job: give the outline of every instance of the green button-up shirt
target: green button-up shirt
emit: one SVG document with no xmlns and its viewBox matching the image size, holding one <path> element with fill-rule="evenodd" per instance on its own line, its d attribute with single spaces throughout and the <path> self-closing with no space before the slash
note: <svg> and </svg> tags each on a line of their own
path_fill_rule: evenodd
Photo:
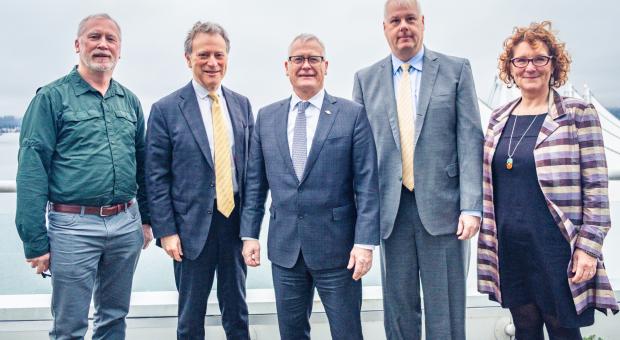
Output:
<svg viewBox="0 0 620 340">
<path fill-rule="evenodd" d="M 24 115 L 20 137 L 20 147 L 18 157 L 16 225 L 19 235 L 23 241 L 26 258 L 41 256 L 49 251 L 45 215 L 47 202 L 94 206 L 100 206 L 127 202 L 137 196 L 143 223 L 149 223 L 149 219 L 144 182 L 145 124 L 140 102 L 131 92 L 113 79 L 104 97 L 79 75 L 76 67 L 67 75 L 39 89 Z"/>
</svg>

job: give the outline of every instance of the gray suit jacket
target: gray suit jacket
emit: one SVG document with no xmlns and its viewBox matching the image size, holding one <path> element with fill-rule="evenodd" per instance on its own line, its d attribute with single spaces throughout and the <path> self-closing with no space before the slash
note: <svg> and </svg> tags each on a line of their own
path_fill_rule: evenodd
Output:
<svg viewBox="0 0 620 340">
<path fill-rule="evenodd" d="M 349 259 L 349 254 L 354 244 L 379 245 L 379 217 L 377 165 L 374 140 L 363 106 L 348 100 L 331 96 L 326 93 L 321 109 L 318 123 L 302 179 L 298 180 L 293 167 L 288 144 L 287 127 L 290 98 L 272 104 L 259 111 L 251 140 L 240 237 L 258 238 L 263 217 L 267 190 L 271 191 L 272 204 L 270 208 L 268 247 L 269 260 L 280 266 L 290 268 L 294 266 L 301 250 L 307 267 L 318 270 L 345 267 Z"/>
<path fill-rule="evenodd" d="M 419 216 L 426 230 L 432 235 L 455 234 L 461 210 L 482 211 L 482 170 L 483 136 L 471 68 L 468 60 L 449 56 L 425 49 L 424 60 L 415 120 L 414 185 Z M 354 82 L 353 99 L 365 106 L 377 145 L 380 193 L 381 234 L 384 239 L 390 236 L 398 209 L 402 183 L 402 161 L 391 57 L 391 55 L 375 64 L 356 72 Z"/>
</svg>

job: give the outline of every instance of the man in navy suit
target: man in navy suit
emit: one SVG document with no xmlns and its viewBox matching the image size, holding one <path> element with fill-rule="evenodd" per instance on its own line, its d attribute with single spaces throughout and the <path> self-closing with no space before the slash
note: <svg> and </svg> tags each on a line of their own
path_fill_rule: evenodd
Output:
<svg viewBox="0 0 620 340">
<path fill-rule="evenodd" d="M 249 339 L 248 312 L 245 297 L 246 266 L 241 256 L 242 242 L 239 236 L 239 224 L 249 138 L 253 125 L 252 111 L 247 98 L 220 85 L 226 71 L 230 45 L 226 32 L 218 24 L 197 22 L 188 34 L 185 43 L 185 55 L 188 66 L 192 69 L 193 79 L 189 84 L 163 98 L 152 106 L 148 123 L 146 168 L 148 200 L 153 211 L 152 226 L 154 234 L 167 254 L 173 259 L 175 280 L 179 295 L 177 338 L 182 339 L 205 339 L 204 321 L 208 297 L 217 271 L 217 293 L 224 328 L 228 339 Z"/>
<path fill-rule="evenodd" d="M 323 85 L 328 63 L 325 59 L 324 45 L 315 35 L 303 34 L 295 38 L 289 48 L 289 56 L 284 68 L 293 88 L 292 96 L 261 109 L 253 132 L 248 165 L 241 230 L 245 263 L 251 266 L 260 265 L 260 248 L 258 240 L 267 191 L 271 190 L 268 248 L 269 257 L 271 261 L 281 339 L 301 340 L 310 338 L 310 317 L 315 286 L 325 307 L 333 339 L 362 339 L 360 315 L 361 305 L 361 278 L 371 268 L 373 247 L 379 243 L 379 205 L 376 151 L 371 129 L 363 107 L 351 101 L 331 96 L 324 91 Z"/>
</svg>

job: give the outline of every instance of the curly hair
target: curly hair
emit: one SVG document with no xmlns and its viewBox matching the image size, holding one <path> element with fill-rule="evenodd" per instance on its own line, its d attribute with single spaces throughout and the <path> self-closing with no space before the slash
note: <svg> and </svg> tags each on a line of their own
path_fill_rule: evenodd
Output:
<svg viewBox="0 0 620 340">
<path fill-rule="evenodd" d="M 513 57 L 514 48 L 520 43 L 524 41 L 528 43 L 532 46 L 536 46 L 540 43 L 543 43 L 549 51 L 549 55 L 553 57 L 552 62 L 552 74 L 550 86 L 557 88 L 565 84 L 567 80 L 570 67 L 571 59 L 565 47 L 565 43 L 559 41 L 551 29 L 551 21 L 544 21 L 540 23 L 532 23 L 526 27 L 514 27 L 513 34 L 504 41 L 503 46 L 504 50 L 499 57 L 498 66 L 500 79 L 511 86 L 515 81 L 511 74 L 511 60 Z"/>
</svg>

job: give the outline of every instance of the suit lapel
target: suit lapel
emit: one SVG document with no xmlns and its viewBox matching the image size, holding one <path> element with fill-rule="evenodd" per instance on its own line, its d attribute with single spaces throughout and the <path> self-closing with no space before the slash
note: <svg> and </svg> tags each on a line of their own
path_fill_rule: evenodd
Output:
<svg viewBox="0 0 620 340">
<path fill-rule="evenodd" d="M 507 104 L 498 112 L 496 118 L 490 118 L 493 120 L 491 128 L 492 141 L 493 143 L 491 148 L 489 149 L 490 151 L 489 159 L 493 159 L 499 140 L 511 113 L 519 102 L 520 102 L 520 98 Z M 485 145 L 485 150 L 487 149 Z"/>
<path fill-rule="evenodd" d="M 275 122 L 275 131 L 278 148 L 285 163 L 290 173 L 297 179 L 290 154 L 290 151 L 288 143 L 287 127 L 288 125 L 288 117 L 290 105 L 290 97 L 289 100 L 285 100 L 280 103 L 280 106 L 277 110 Z"/>
<path fill-rule="evenodd" d="M 437 76 L 440 65 L 439 57 L 432 51 L 428 49 L 425 49 L 424 56 L 423 68 L 420 83 L 419 95 L 416 110 L 417 113 L 415 119 L 415 141 L 414 145 L 417 144 L 421 129 L 422 129 L 427 112 L 432 92 Z"/>
<path fill-rule="evenodd" d="M 338 108 L 334 104 L 336 103 L 336 99 L 328 94 L 326 91 L 322 106 L 320 109 L 319 118 L 312 144 L 304 170 L 304 174 L 300 183 L 302 183 L 308 175 L 317 159 L 320 152 L 338 114 Z M 330 114 L 327 113 L 329 110 Z"/>
<path fill-rule="evenodd" d="M 231 93 L 228 89 L 222 86 L 222 92 L 225 98 L 229 115 L 231 120 L 234 135 L 235 147 L 234 160 L 237 173 L 239 179 L 242 174 L 243 166 L 244 144 L 245 129 L 247 129 L 247 124 L 244 123 L 243 116 L 244 116 L 236 96 Z"/>
<path fill-rule="evenodd" d="M 381 86 L 384 92 L 381 96 L 384 102 L 384 107 L 387 108 L 387 114 L 390 126 L 397 148 L 400 153 L 400 137 L 398 123 L 397 107 L 396 103 L 394 86 L 393 71 L 391 55 L 389 55 L 381 65 L 381 79 L 379 81 L 383 84 L 389 84 L 386 86 Z"/>
<path fill-rule="evenodd" d="M 559 126 L 559 124 L 556 120 L 561 117 L 564 116 L 565 112 L 562 101 L 561 96 L 554 90 L 550 90 L 549 98 L 548 111 L 538 136 L 535 147 L 537 147 L 551 135 Z"/>
<path fill-rule="evenodd" d="M 212 169 L 214 168 L 205 128 L 201 113 L 198 104 L 198 100 L 197 98 L 191 82 L 183 88 L 180 94 L 180 98 L 179 107 L 183 116 L 186 120 L 192 134 L 208 163 Z"/>
</svg>

